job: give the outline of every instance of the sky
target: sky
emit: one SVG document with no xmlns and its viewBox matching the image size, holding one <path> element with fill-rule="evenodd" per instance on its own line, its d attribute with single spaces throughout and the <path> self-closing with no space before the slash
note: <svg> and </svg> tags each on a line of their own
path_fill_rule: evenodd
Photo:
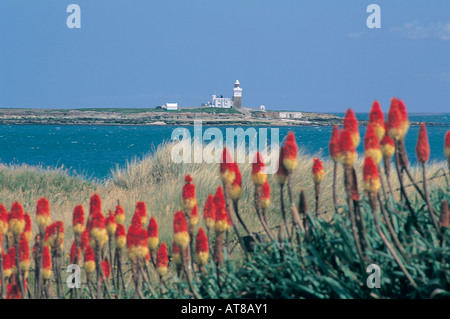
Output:
<svg viewBox="0 0 450 319">
<path fill-rule="evenodd" d="M 421 1 L 335 0 L 302 1 L 298 0 L 98 0 L 48 0 L 42 1 L 0 0 L 0 107 L 41 108 L 127 107 L 153 107 L 169 102 L 177 102 L 181 106 L 196 106 L 209 101 L 214 93 L 231 98 L 234 81 L 238 79 L 243 89 L 242 105 L 250 107 L 265 105 L 267 109 L 330 112 L 343 112 L 348 108 L 367 113 L 376 98 L 386 111 L 392 96 L 404 99 L 410 112 L 450 112 L 450 0 Z M 73 3 L 81 7 L 81 28 L 69 29 L 66 24 L 68 6 Z M 365 9 L 374 2 L 381 8 L 381 28 L 368 29 L 366 21 L 370 14 Z"/>
</svg>

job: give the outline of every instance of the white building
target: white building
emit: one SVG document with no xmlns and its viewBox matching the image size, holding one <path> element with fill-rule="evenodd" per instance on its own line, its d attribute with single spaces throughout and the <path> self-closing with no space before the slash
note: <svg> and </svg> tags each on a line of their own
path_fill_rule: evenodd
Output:
<svg viewBox="0 0 450 319">
<path fill-rule="evenodd" d="M 234 85 L 233 92 L 233 99 L 229 98 L 225 98 L 221 95 L 219 98 L 216 94 L 212 95 L 212 101 L 207 103 L 205 106 L 208 107 L 229 108 L 241 108 L 242 89 L 238 80 L 237 80 Z"/>
<path fill-rule="evenodd" d="M 178 110 L 178 103 L 167 103 L 162 107 L 168 111 L 174 111 Z"/>
</svg>

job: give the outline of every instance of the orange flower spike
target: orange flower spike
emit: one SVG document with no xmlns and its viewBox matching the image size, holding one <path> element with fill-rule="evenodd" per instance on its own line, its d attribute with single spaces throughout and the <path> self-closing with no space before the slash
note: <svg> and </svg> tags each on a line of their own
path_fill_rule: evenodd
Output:
<svg viewBox="0 0 450 319">
<path fill-rule="evenodd" d="M 395 140 L 399 140 L 403 139 L 408 129 L 409 125 L 407 113 L 405 104 L 400 100 L 392 97 L 390 109 L 388 115 L 388 134 Z"/>
<path fill-rule="evenodd" d="M 125 221 L 125 212 L 122 206 L 121 205 L 117 205 L 115 210 L 115 214 L 116 222 L 123 225 Z"/>
<path fill-rule="evenodd" d="M 270 192 L 271 192 L 269 184 L 267 180 L 262 186 L 262 195 L 261 200 L 262 208 L 268 208 L 270 205 L 271 199 Z"/>
<path fill-rule="evenodd" d="M 131 260 L 135 262 L 139 260 L 145 260 L 146 257 L 149 251 L 148 246 L 148 235 L 147 231 L 141 227 L 134 227 L 133 225 L 129 227 L 126 240 L 127 250 L 128 255 Z"/>
<path fill-rule="evenodd" d="M 3 246 L 3 235 L 1 231 L 0 232 L 0 254 L 3 254 L 3 249 L 4 251 Z M 0 283 L 1 285 L 1 281 Z"/>
<path fill-rule="evenodd" d="M 117 225 L 115 215 L 111 212 L 105 221 L 106 228 L 108 235 L 112 237 L 115 233 L 117 228 Z"/>
<path fill-rule="evenodd" d="M 173 262 L 177 265 L 182 265 L 182 262 L 180 249 L 177 244 L 173 240 L 172 249 L 172 258 Z"/>
<path fill-rule="evenodd" d="M 44 245 L 46 246 L 53 247 L 57 247 L 62 245 L 64 240 L 64 225 L 62 221 L 57 221 L 47 226 L 44 241 Z"/>
<path fill-rule="evenodd" d="M 27 238 L 26 237 L 25 233 L 20 234 L 19 249 L 19 268 L 22 272 L 26 272 L 29 270 L 30 266 L 30 250 Z"/>
<path fill-rule="evenodd" d="M 363 174 L 364 188 L 366 192 L 370 192 L 377 193 L 381 186 L 380 178 L 378 170 L 376 165 L 371 157 L 366 157 L 365 160 L 363 168 Z"/>
<path fill-rule="evenodd" d="M 85 230 L 83 233 L 82 231 L 80 243 L 80 248 L 82 249 L 83 253 L 84 251 L 89 245 L 90 239 L 90 235 L 89 231 Z"/>
<path fill-rule="evenodd" d="M 51 278 L 52 274 L 52 263 L 50 251 L 49 247 L 45 246 L 43 247 L 42 266 L 42 275 L 45 280 L 49 280 Z"/>
<path fill-rule="evenodd" d="M 340 134 L 339 129 L 337 125 L 334 125 L 329 143 L 329 152 L 330 156 L 334 162 L 339 162 L 342 160 L 341 155 L 340 138 Z"/>
<path fill-rule="evenodd" d="M 125 227 L 121 224 L 117 224 L 117 228 L 115 234 L 115 243 L 116 249 L 122 249 L 126 244 L 126 231 Z"/>
<path fill-rule="evenodd" d="M 11 266 L 10 255 L 7 253 L 2 252 L 3 262 L 3 271 L 5 279 L 10 277 L 12 273 Z"/>
<path fill-rule="evenodd" d="M 26 237 L 28 241 L 32 239 L 33 234 L 32 233 L 32 223 L 30 214 L 27 211 L 25 214 L 25 225 L 24 232 Z"/>
<path fill-rule="evenodd" d="M 278 169 L 276 173 L 276 177 L 279 184 L 282 185 L 286 184 L 288 173 L 283 164 L 283 148 L 280 148 L 280 151 L 278 165 Z"/>
<path fill-rule="evenodd" d="M 51 223 L 50 212 L 50 206 L 47 198 L 43 197 L 44 198 L 40 198 L 37 202 L 36 209 L 36 221 L 38 225 L 41 232 L 43 234 L 47 226 Z"/>
<path fill-rule="evenodd" d="M 316 184 L 320 183 L 323 179 L 324 175 L 324 170 L 322 161 L 321 161 L 317 158 L 316 157 L 313 161 L 312 172 L 313 179 Z"/>
<path fill-rule="evenodd" d="M 93 250 L 91 246 L 87 246 L 84 252 L 84 269 L 87 274 L 92 274 L 95 270 L 96 266 L 95 265 L 95 255 Z"/>
<path fill-rule="evenodd" d="M 0 229 L 1 233 L 6 234 L 7 234 L 9 229 L 8 214 L 6 207 L 2 204 L 0 204 Z"/>
<path fill-rule="evenodd" d="M 148 246 L 151 252 L 156 251 L 157 248 L 159 243 L 159 232 L 158 225 L 155 218 L 153 216 L 150 220 L 147 231 L 148 231 Z"/>
<path fill-rule="evenodd" d="M 18 202 L 14 202 L 11 209 L 9 223 L 9 228 L 13 234 L 17 237 L 21 235 L 25 228 L 26 221 L 25 220 L 25 214 L 22 205 Z"/>
<path fill-rule="evenodd" d="M 253 163 L 252 166 L 252 181 L 254 185 L 261 185 L 265 183 L 267 179 L 267 175 L 265 169 L 265 165 L 263 157 L 261 153 L 257 152 Z"/>
<path fill-rule="evenodd" d="M 74 240 L 73 243 L 71 247 L 69 259 L 71 264 L 73 264 L 75 263 L 75 259 L 77 256 L 76 242 Z M 77 262 L 80 263 L 81 259 L 81 250 L 82 249 L 78 248 L 78 257 Z"/>
<path fill-rule="evenodd" d="M 369 123 L 367 127 L 366 134 L 364 138 L 365 154 L 366 157 L 371 157 L 374 161 L 377 166 L 381 162 L 382 154 L 378 137 L 376 133 L 374 125 Z"/>
<path fill-rule="evenodd" d="M 394 154 L 395 152 L 395 144 L 394 140 L 388 135 L 386 133 L 381 141 L 381 149 L 383 156 L 384 159 L 386 160 L 390 160 Z"/>
<path fill-rule="evenodd" d="M 206 264 L 208 260 L 209 256 L 209 249 L 207 236 L 202 228 L 199 228 L 198 235 L 197 233 L 196 239 L 195 254 L 195 258 L 197 263 L 202 266 Z"/>
<path fill-rule="evenodd" d="M 136 205 L 135 214 L 139 215 L 141 219 L 142 224 L 145 224 L 147 220 L 147 210 L 145 202 L 141 201 L 142 202 L 137 202 Z"/>
<path fill-rule="evenodd" d="M 6 298 L 9 299 L 22 299 L 20 288 L 16 281 L 15 280 L 12 284 L 8 284 L 7 287 L 7 294 Z"/>
<path fill-rule="evenodd" d="M 101 249 L 102 249 L 108 240 L 108 234 L 106 228 L 106 220 L 104 216 L 101 212 L 95 211 L 94 212 L 90 217 L 91 217 L 90 235 L 90 244 L 92 248 L 96 248 L 97 243 Z"/>
<path fill-rule="evenodd" d="M 10 265 L 11 273 L 13 274 L 17 274 L 16 256 L 16 251 L 14 246 L 11 246 L 8 251 Z"/>
<path fill-rule="evenodd" d="M 90 208 L 89 215 L 91 216 L 98 213 L 102 214 L 101 201 L 100 196 L 96 193 L 92 195 L 90 201 Z"/>
<path fill-rule="evenodd" d="M 74 209 L 72 221 L 73 229 L 75 235 L 81 235 L 85 229 L 85 219 L 84 214 L 85 216 L 84 210 L 82 205 L 76 205 Z"/>
<path fill-rule="evenodd" d="M 219 186 L 214 197 L 214 201 L 216 213 L 216 217 L 214 226 L 215 228 L 216 233 L 221 233 L 227 230 L 228 228 L 228 213 L 226 209 L 226 205 L 223 190 L 221 186 Z"/>
<path fill-rule="evenodd" d="M 111 266 L 108 260 L 106 259 L 104 259 L 101 263 L 101 267 L 103 271 L 103 273 L 106 279 L 109 279 L 111 276 Z M 100 279 L 103 280 L 103 276 L 101 276 Z"/>
<path fill-rule="evenodd" d="M 298 147 L 296 143 L 295 134 L 291 131 L 289 131 L 284 145 L 283 148 L 283 157 L 282 164 L 288 173 L 289 174 L 291 174 L 293 170 L 297 167 L 297 159 Z"/>
<path fill-rule="evenodd" d="M 188 227 L 185 218 L 184 213 L 180 211 L 179 211 L 175 213 L 174 220 L 174 240 L 176 244 L 181 248 L 179 249 L 186 249 L 189 244 L 190 240 L 189 234 L 188 231 Z"/>
<path fill-rule="evenodd" d="M 369 123 L 373 125 L 376 134 L 378 138 L 378 140 L 381 140 L 385 134 L 384 115 L 384 114 L 378 101 L 374 101 L 372 108 L 369 115 Z"/>
<path fill-rule="evenodd" d="M 193 180 L 191 175 L 186 175 L 185 178 L 185 184 L 183 187 L 182 194 L 182 198 L 181 202 L 184 209 L 189 211 L 192 210 L 197 203 L 196 196 L 196 189 L 194 183 L 193 185 Z"/>
<path fill-rule="evenodd" d="M 447 131 L 445 136 L 444 145 L 444 153 L 447 158 L 447 159 L 450 164 L 450 131 Z"/>
<path fill-rule="evenodd" d="M 419 163 L 423 164 L 424 163 L 428 162 L 430 155 L 430 149 L 427 131 L 426 127 L 424 123 L 421 123 L 418 136 L 418 140 L 416 146 L 416 155 Z"/>
<path fill-rule="evenodd" d="M 236 201 L 240 199 L 242 194 L 242 176 L 239 167 L 237 163 L 234 163 L 233 168 L 235 173 L 235 177 L 232 184 L 230 193 L 232 201 Z"/>
<path fill-rule="evenodd" d="M 222 156 L 222 160 L 220 164 L 220 171 L 222 182 L 229 185 L 232 184 L 236 176 L 236 174 L 234 166 L 234 161 L 232 156 L 228 149 L 229 148 L 224 147 L 223 149 Z"/>
<path fill-rule="evenodd" d="M 136 213 L 135 213 L 132 218 L 131 223 L 132 226 L 135 227 L 139 228 L 142 227 L 142 220 L 140 214 Z"/>
<path fill-rule="evenodd" d="M 349 131 L 345 129 L 341 131 L 340 136 L 340 145 L 342 157 L 342 163 L 345 165 L 353 165 L 357 159 L 357 155 L 354 142 L 352 135 Z"/>
<path fill-rule="evenodd" d="M 205 223 L 207 228 L 211 230 L 213 228 L 214 228 L 216 216 L 216 210 L 214 202 L 214 197 L 210 194 L 209 194 L 206 201 L 203 212 L 204 216 Z"/>
<path fill-rule="evenodd" d="M 156 269 L 158 273 L 161 277 L 167 274 L 168 270 L 168 256 L 167 247 L 165 243 L 163 242 L 160 246 L 156 254 Z"/>
<path fill-rule="evenodd" d="M 196 226 L 198 223 L 198 205 L 195 205 L 191 212 L 190 217 L 190 223 L 192 226 Z"/>
<path fill-rule="evenodd" d="M 354 111 L 351 109 L 347 109 L 344 119 L 343 124 L 343 130 L 347 130 L 351 135 L 355 148 L 359 145 L 360 141 L 360 137 L 357 118 L 356 117 Z"/>
</svg>

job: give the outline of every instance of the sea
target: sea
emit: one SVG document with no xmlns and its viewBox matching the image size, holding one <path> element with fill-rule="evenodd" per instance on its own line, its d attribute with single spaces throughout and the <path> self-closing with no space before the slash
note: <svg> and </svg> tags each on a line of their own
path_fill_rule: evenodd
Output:
<svg viewBox="0 0 450 319">
<path fill-rule="evenodd" d="M 172 133 L 178 127 L 172 126 L 91 126 L 65 125 L 0 125 L 0 163 L 18 165 L 23 164 L 41 166 L 45 168 L 59 168 L 64 167 L 72 175 L 79 175 L 92 180 L 101 181 L 111 177 L 111 171 L 116 167 L 124 167 L 129 160 L 140 159 L 152 154 L 160 144 L 171 141 Z M 288 131 L 294 131 L 299 147 L 304 151 L 324 158 L 328 156 L 328 144 L 332 127 L 322 126 L 292 127 L 270 127 L 279 129 L 280 142 L 287 135 Z M 440 125 L 427 127 L 431 151 L 430 161 L 444 161 L 443 147 L 445 134 L 450 128 L 450 113 L 430 114 L 409 114 L 410 121 L 414 121 L 440 123 Z M 411 164 L 415 162 L 415 148 L 419 127 L 410 127 L 406 139 L 406 147 Z M 368 120 L 368 113 L 359 113 L 356 117 L 360 120 Z M 226 128 L 238 128 L 234 126 L 217 126 L 225 136 Z M 187 130 L 194 136 L 194 128 L 186 125 Z M 365 132 L 365 127 L 360 127 L 361 137 Z M 363 152 L 362 142 L 357 151 Z M 254 127 L 257 130 L 268 127 Z M 203 131 L 211 127 L 203 126 Z M 343 117 L 343 113 L 334 113 Z M 249 127 L 243 126 L 244 131 Z"/>
</svg>

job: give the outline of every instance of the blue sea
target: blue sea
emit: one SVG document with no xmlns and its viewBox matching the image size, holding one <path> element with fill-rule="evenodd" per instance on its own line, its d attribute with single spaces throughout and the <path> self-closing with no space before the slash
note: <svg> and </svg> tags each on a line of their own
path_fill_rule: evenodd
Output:
<svg viewBox="0 0 450 319">
<path fill-rule="evenodd" d="M 0 127 L 0 162 L 7 164 L 16 164 L 41 165 L 45 167 L 65 167 L 73 174 L 81 174 L 91 179 L 101 180 L 111 176 L 111 169 L 117 166 L 124 167 L 129 160 L 140 158 L 152 153 L 158 145 L 171 140 L 172 132 L 177 127 L 169 126 L 61 126 L 27 125 L 14 126 L 4 125 Z M 286 136 L 287 132 L 291 130 L 295 133 L 299 146 L 310 153 L 328 156 L 328 144 L 332 127 L 312 126 L 308 127 L 279 127 L 280 141 Z M 431 150 L 431 160 L 436 161 L 446 160 L 443 151 L 443 144 L 446 131 L 450 129 L 450 113 L 440 114 L 410 114 L 410 121 L 438 122 L 443 125 L 427 127 Z M 411 163 L 415 161 L 415 155 L 414 151 L 419 127 L 411 127 L 406 138 L 406 146 Z M 368 114 L 361 113 L 356 116 L 361 120 L 368 119 Z M 225 137 L 225 126 L 219 126 Z M 365 132 L 365 127 L 360 127 L 362 137 Z M 193 127 L 186 127 L 190 131 L 193 136 Z M 362 144 L 357 151 L 362 152 Z"/>
</svg>

